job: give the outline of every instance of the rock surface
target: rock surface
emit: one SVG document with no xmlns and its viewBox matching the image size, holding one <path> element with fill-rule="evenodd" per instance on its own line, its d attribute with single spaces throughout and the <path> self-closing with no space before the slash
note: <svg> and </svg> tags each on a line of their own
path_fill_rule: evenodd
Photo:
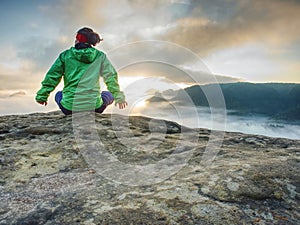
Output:
<svg viewBox="0 0 300 225">
<path fill-rule="evenodd" d="M 63 116 L 59 111 L 44 114 L 16 115 L 0 117 L 0 224 L 112 224 L 300 224 L 299 200 L 300 180 L 299 170 L 300 164 L 300 141 L 227 132 L 224 137 L 214 159 L 208 164 L 204 162 L 203 157 L 212 132 L 204 129 L 190 130 L 171 122 L 142 117 L 129 117 L 114 115 L 95 115 L 94 124 L 86 124 L 92 131 L 96 131 L 99 140 L 88 140 L 92 134 L 83 130 L 82 137 L 86 142 L 78 142 L 77 129 L 71 116 Z M 164 180 L 145 185 L 129 185 L 104 176 L 90 163 L 90 159 L 83 156 L 85 144 L 94 146 L 96 151 L 100 141 L 107 151 L 121 162 L 133 165 L 138 168 L 157 162 L 173 154 L 192 153 L 181 169 Z M 190 143 L 180 135 L 184 129 L 189 136 L 196 133 L 196 143 Z M 179 142 L 181 146 L 180 151 L 174 152 Z M 131 135 L 125 129 L 127 122 Z M 105 162 L 101 159 L 97 159 L 100 164 Z M 80 126 L 85 126 L 83 121 Z"/>
</svg>

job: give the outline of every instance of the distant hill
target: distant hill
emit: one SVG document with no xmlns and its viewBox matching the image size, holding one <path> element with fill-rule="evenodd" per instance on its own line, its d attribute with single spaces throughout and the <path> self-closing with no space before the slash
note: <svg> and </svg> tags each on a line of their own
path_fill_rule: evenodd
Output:
<svg viewBox="0 0 300 225">
<path fill-rule="evenodd" d="M 233 83 L 219 84 L 224 97 L 227 110 L 233 110 L 237 113 L 242 115 L 257 114 L 261 114 L 269 116 L 274 119 L 288 120 L 291 121 L 300 120 L 300 84 L 270 83 L 254 83 L 241 82 L 237 83 Z M 204 93 L 212 93 L 216 88 L 218 84 L 210 84 L 208 85 L 195 85 L 179 90 L 175 96 L 168 101 L 175 101 L 184 103 L 186 100 L 187 93 L 196 106 L 210 106 Z M 163 97 L 158 95 L 148 100 L 151 102 L 158 102 L 159 100 L 164 101 Z"/>
</svg>

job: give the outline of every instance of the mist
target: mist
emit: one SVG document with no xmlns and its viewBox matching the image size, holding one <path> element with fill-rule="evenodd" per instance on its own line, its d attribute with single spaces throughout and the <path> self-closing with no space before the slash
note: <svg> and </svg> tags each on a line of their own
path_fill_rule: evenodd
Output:
<svg viewBox="0 0 300 225">
<path fill-rule="evenodd" d="M 290 124 L 272 120 L 266 116 L 255 115 L 245 116 L 235 115 L 234 111 L 224 110 L 226 111 L 218 110 L 213 110 L 208 107 L 192 106 L 184 106 L 177 103 L 170 104 L 166 102 L 161 102 L 157 103 L 150 103 L 141 111 L 135 114 L 149 117 L 174 121 L 184 126 L 192 128 L 205 128 L 215 130 L 223 130 L 231 132 L 239 132 L 247 134 L 261 135 L 266 136 L 280 138 L 296 139 L 300 140 L 300 125 L 296 124 Z"/>
<path fill-rule="evenodd" d="M 167 120 L 174 121 L 184 126 L 192 128 L 205 128 L 215 130 L 223 130 L 233 132 L 240 132 L 248 134 L 262 135 L 272 137 L 295 139 L 300 140 L 300 124 L 290 124 L 271 120 L 266 116 L 255 115 L 249 116 L 244 116 L 236 115 L 234 111 L 226 110 L 218 110 L 207 107 L 196 106 L 191 104 L 184 105 L 178 102 L 149 102 L 145 101 L 154 93 L 148 93 L 140 96 L 134 95 L 129 95 L 128 98 L 129 107 L 122 111 L 113 105 L 109 106 L 104 113 L 113 113 L 127 115 L 138 115 Z M 57 110 L 59 109 L 54 101 L 54 93 L 51 94 L 47 107 L 42 106 L 36 103 L 34 98 L 34 94 L 27 93 L 26 95 L 13 95 L 9 97 L 0 96 L 0 116 L 15 114 L 25 114 L 39 112 L 47 112 Z"/>
</svg>

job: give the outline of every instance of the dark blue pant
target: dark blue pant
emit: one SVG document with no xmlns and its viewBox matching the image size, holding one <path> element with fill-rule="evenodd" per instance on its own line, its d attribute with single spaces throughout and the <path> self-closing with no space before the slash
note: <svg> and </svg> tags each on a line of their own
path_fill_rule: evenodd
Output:
<svg viewBox="0 0 300 225">
<path fill-rule="evenodd" d="M 99 108 L 95 109 L 96 114 L 97 113 L 101 113 L 105 110 L 108 105 L 112 104 L 114 100 L 113 96 L 110 92 L 106 91 L 104 91 L 101 93 L 101 97 L 103 101 L 103 103 Z M 66 115 L 72 114 L 72 111 L 69 110 L 64 108 L 60 103 L 63 97 L 62 91 L 58 91 L 55 96 L 55 100 L 57 104 L 63 113 Z"/>
</svg>

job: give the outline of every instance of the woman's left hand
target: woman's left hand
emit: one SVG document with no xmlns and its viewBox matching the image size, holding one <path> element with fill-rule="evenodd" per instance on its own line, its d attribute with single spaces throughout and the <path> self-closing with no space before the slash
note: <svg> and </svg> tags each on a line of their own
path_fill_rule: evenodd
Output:
<svg viewBox="0 0 300 225">
<path fill-rule="evenodd" d="M 124 102 L 116 103 L 115 105 L 119 104 L 117 105 L 119 105 L 119 109 L 124 109 L 127 105 L 128 107 L 128 104 L 125 100 Z"/>
</svg>

